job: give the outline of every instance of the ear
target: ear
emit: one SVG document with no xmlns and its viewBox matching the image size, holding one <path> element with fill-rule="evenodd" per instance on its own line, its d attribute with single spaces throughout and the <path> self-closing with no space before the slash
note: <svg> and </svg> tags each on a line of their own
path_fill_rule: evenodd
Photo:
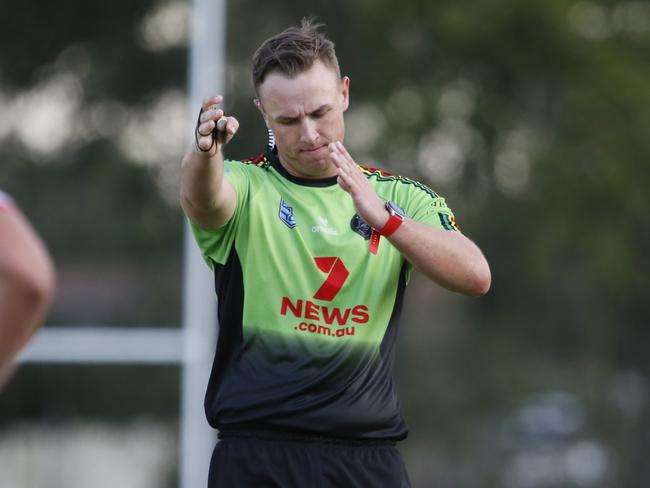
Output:
<svg viewBox="0 0 650 488">
<path fill-rule="evenodd" d="M 341 91 L 343 106 L 342 104 L 343 112 L 347 110 L 349 106 L 349 98 L 350 82 L 350 78 L 346 76 L 341 79 Z"/>
<path fill-rule="evenodd" d="M 269 128 L 268 119 L 267 121 L 267 116 L 261 103 L 259 99 L 260 98 L 254 98 L 253 101 L 255 105 L 260 112 L 262 116 L 267 127 L 268 128 Z"/>
</svg>

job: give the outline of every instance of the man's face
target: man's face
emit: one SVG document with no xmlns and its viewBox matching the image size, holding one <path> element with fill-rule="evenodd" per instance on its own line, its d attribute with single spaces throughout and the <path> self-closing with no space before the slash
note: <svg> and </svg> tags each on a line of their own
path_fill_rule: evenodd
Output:
<svg viewBox="0 0 650 488">
<path fill-rule="evenodd" d="M 336 168 L 329 156 L 328 143 L 338 141 L 342 141 L 344 137 L 344 121 L 343 114 L 348 107 L 349 78 L 338 79 L 336 71 L 317 61 L 310 69 L 292 78 L 277 72 L 270 72 L 259 87 L 259 106 L 267 125 L 274 133 L 280 161 L 290 174 L 305 178 L 322 178 L 336 175 Z"/>
</svg>

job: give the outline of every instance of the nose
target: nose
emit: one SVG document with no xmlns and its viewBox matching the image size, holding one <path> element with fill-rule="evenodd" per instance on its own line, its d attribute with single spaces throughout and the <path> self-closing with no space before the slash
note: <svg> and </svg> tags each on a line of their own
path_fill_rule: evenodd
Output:
<svg viewBox="0 0 650 488">
<path fill-rule="evenodd" d="M 312 145 L 317 142 L 319 136 L 315 121 L 311 120 L 309 117 L 305 117 L 302 121 L 301 126 L 301 141 L 309 145 Z"/>
</svg>

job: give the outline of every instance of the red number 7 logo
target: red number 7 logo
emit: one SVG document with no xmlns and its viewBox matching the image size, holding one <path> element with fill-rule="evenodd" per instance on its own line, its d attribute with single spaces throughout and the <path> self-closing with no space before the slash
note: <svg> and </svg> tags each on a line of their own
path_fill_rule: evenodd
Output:
<svg viewBox="0 0 650 488">
<path fill-rule="evenodd" d="M 328 301 L 333 300 L 340 290 L 348 277 L 349 273 L 340 258 L 336 257 L 322 257 L 313 259 L 320 270 L 328 274 L 327 278 L 312 298 L 316 299 Z"/>
</svg>

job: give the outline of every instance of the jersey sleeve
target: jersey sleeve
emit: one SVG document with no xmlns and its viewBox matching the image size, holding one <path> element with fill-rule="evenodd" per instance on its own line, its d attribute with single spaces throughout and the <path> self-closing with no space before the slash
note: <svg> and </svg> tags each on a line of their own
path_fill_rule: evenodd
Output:
<svg viewBox="0 0 650 488">
<path fill-rule="evenodd" d="M 418 182 L 410 182 L 402 188 L 407 191 L 403 198 L 396 202 L 401 206 L 400 200 L 406 205 L 403 207 L 407 216 L 421 223 L 440 229 L 452 231 L 460 231 L 452 211 L 447 205 L 445 199 L 426 186 Z"/>
<path fill-rule="evenodd" d="M 423 184 L 409 180 L 407 184 L 401 185 L 401 190 L 406 193 L 396 197 L 396 203 L 401 206 L 400 202 L 404 202 L 404 209 L 407 217 L 429 226 L 439 229 L 450 231 L 460 231 L 455 221 L 454 215 L 452 211 L 447 205 L 445 199 Z M 406 277 L 407 283 L 410 281 L 414 268 L 411 262 L 407 261 L 407 272 Z"/>
<path fill-rule="evenodd" d="M 226 224 L 218 229 L 204 229 L 190 220 L 190 226 L 202 254 L 208 265 L 213 269 L 213 262 L 225 264 L 232 249 L 237 235 L 245 205 L 250 189 L 250 180 L 245 164 L 235 161 L 226 160 L 224 164 L 224 175 L 233 186 L 236 194 L 236 206 L 234 214 Z"/>
</svg>

